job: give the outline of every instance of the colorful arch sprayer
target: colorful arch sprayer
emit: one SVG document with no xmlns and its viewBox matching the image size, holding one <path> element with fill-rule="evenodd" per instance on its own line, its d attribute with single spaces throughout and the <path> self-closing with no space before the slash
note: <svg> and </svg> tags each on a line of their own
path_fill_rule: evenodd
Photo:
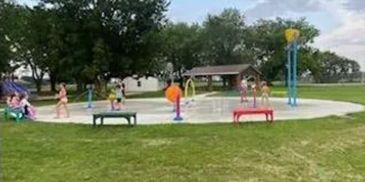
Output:
<svg viewBox="0 0 365 182">
<path fill-rule="evenodd" d="M 176 115 L 174 119 L 176 121 L 181 121 L 184 119 L 181 116 L 180 104 L 181 100 L 182 91 L 179 86 L 175 85 L 172 85 L 168 87 L 165 92 L 165 97 L 166 95 L 167 100 L 174 104 L 176 104 Z"/>
<path fill-rule="evenodd" d="M 296 29 L 290 28 L 285 31 L 285 37 L 288 43 L 288 45 L 286 48 L 288 61 L 287 64 L 287 69 L 288 76 L 287 74 L 288 90 L 288 104 L 293 107 L 297 106 L 297 74 L 298 54 L 299 47 L 298 40 L 300 33 L 300 31 Z"/>
<path fill-rule="evenodd" d="M 186 99 L 189 97 L 189 88 L 191 88 L 192 92 L 190 96 L 191 97 L 191 101 L 194 101 L 195 93 L 196 93 L 195 90 L 195 85 L 192 78 L 189 78 L 186 82 L 185 86 L 184 95 Z M 186 104 L 190 103 L 189 102 L 187 99 Z"/>
</svg>

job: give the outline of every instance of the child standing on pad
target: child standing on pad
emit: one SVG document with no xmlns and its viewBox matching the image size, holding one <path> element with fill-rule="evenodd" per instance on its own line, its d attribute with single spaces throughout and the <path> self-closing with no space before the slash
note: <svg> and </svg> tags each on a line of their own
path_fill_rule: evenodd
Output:
<svg viewBox="0 0 365 182">
<path fill-rule="evenodd" d="M 110 107 L 111 111 L 114 111 L 115 109 L 115 103 L 114 103 L 116 99 L 116 91 L 115 89 L 111 89 L 110 88 L 109 93 L 108 99 L 110 103 Z"/>
<path fill-rule="evenodd" d="M 122 107 L 123 93 L 121 86 L 122 85 L 117 84 L 116 87 L 116 94 L 117 106 L 116 110 L 121 110 Z"/>
<path fill-rule="evenodd" d="M 65 83 L 61 83 L 59 86 L 60 89 L 58 94 L 56 95 L 56 99 L 58 99 L 58 102 L 56 106 L 56 118 L 60 118 L 60 112 L 62 105 L 65 111 L 67 119 L 69 116 L 69 111 L 67 106 L 68 100 L 67 96 L 67 92 Z"/>
<path fill-rule="evenodd" d="M 269 102 L 270 89 L 267 84 L 267 82 L 262 82 L 262 86 L 261 91 L 262 93 L 261 98 L 262 106 L 266 107 L 270 107 L 271 105 L 270 100 Z"/>
</svg>

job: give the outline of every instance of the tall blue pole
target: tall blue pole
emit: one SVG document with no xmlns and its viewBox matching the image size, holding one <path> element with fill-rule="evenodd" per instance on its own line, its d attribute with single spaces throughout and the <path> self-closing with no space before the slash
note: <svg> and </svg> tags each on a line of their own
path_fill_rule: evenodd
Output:
<svg viewBox="0 0 365 182">
<path fill-rule="evenodd" d="M 291 43 L 288 47 L 287 54 L 287 60 L 288 58 L 287 67 L 287 82 L 288 92 L 287 90 L 288 94 L 287 92 L 288 96 L 288 104 L 291 105 L 291 66 L 292 68 L 291 63 Z"/>
<path fill-rule="evenodd" d="M 293 106 L 297 106 L 297 68 L 298 50 L 297 41 L 295 40 L 293 44 L 293 49 L 294 53 L 293 60 Z"/>
<path fill-rule="evenodd" d="M 91 109 L 92 107 L 92 96 L 93 94 L 92 91 L 93 93 L 92 88 L 90 85 L 88 88 L 88 109 Z"/>
</svg>

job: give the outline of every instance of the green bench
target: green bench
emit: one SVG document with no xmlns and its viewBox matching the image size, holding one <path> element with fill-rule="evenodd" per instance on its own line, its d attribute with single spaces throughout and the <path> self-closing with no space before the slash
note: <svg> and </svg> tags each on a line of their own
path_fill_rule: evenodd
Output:
<svg viewBox="0 0 365 182">
<path fill-rule="evenodd" d="M 93 114 L 93 126 L 96 126 L 96 123 L 97 119 L 100 119 L 100 125 L 103 125 L 104 123 L 104 118 L 123 118 L 127 120 L 128 121 L 128 125 L 132 126 L 136 126 L 137 124 L 137 113 L 135 112 L 105 112 L 103 113 Z M 133 125 L 132 124 L 131 119 L 133 118 L 134 120 Z"/>
<path fill-rule="evenodd" d="M 17 123 L 18 123 L 22 120 L 24 119 L 24 115 L 20 109 L 13 109 L 8 107 L 4 109 L 4 117 L 6 121 L 11 117 L 14 118 Z"/>
</svg>

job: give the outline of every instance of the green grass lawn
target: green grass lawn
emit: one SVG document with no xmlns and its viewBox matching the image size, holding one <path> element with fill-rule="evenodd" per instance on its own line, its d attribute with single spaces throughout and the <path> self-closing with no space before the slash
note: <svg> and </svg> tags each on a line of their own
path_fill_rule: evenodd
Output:
<svg viewBox="0 0 365 182">
<path fill-rule="evenodd" d="M 43 181 L 47 182 L 60 181 L 171 181 L 337 181 L 365 181 L 365 112 L 352 114 L 347 117 L 332 117 L 302 121 L 278 122 L 273 124 L 259 123 L 235 126 L 231 124 L 216 124 L 194 125 L 183 124 L 169 125 L 141 126 L 131 128 L 118 126 L 110 127 L 93 128 L 89 126 L 66 124 L 25 123 L 19 124 L 1 121 L 1 164 L 4 181 Z M 325 99 L 346 100 L 365 104 L 365 87 L 300 87 L 300 96 Z"/>
</svg>

